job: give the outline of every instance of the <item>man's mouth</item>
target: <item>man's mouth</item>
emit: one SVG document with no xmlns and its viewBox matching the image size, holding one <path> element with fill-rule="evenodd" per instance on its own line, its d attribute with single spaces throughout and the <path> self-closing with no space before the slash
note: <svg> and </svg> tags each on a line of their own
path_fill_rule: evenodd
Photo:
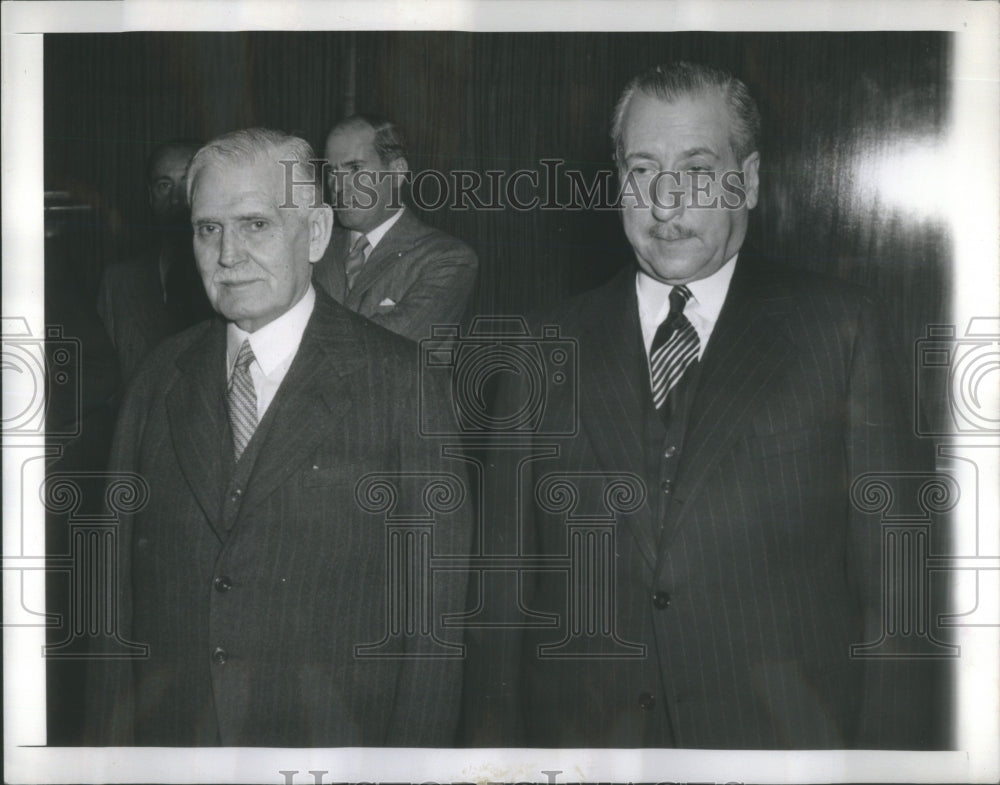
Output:
<svg viewBox="0 0 1000 785">
<path fill-rule="evenodd" d="M 648 231 L 651 237 L 662 241 L 673 242 L 692 238 L 694 234 L 688 230 L 682 228 L 670 226 L 665 227 L 655 226 Z"/>
</svg>

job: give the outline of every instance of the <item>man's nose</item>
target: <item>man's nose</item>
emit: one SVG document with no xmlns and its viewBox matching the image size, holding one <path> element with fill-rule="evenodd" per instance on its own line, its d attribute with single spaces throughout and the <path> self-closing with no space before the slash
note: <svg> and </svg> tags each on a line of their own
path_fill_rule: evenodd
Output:
<svg viewBox="0 0 1000 785">
<path fill-rule="evenodd" d="M 245 247 L 237 232 L 232 231 L 222 230 L 222 236 L 220 242 L 220 247 L 219 264 L 224 267 L 231 267 L 240 263 L 245 257 Z"/>
<path fill-rule="evenodd" d="M 660 171 L 653 179 L 650 184 L 650 192 L 649 196 L 652 214 L 658 221 L 667 222 L 677 217 L 683 213 L 689 199 L 689 194 L 684 185 L 683 179 L 678 173 L 670 171 Z"/>
<path fill-rule="evenodd" d="M 174 185 L 171 190 L 169 197 L 169 206 L 174 209 L 187 208 L 188 205 L 186 189 L 186 185 L 183 181 Z"/>
</svg>

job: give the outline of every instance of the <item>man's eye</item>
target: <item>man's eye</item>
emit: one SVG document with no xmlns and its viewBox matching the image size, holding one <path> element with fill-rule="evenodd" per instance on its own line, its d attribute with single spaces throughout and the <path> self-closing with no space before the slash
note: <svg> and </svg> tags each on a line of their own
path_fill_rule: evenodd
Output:
<svg viewBox="0 0 1000 785">
<path fill-rule="evenodd" d="M 217 228 L 215 225 L 207 224 L 202 224 L 197 227 L 197 232 L 198 236 L 202 238 L 206 238 L 212 235 L 216 232 Z"/>
<path fill-rule="evenodd" d="M 261 231 L 267 228 L 267 223 L 265 220 L 257 219 L 250 222 L 250 228 L 255 231 Z"/>
<path fill-rule="evenodd" d="M 171 187 L 171 183 L 163 181 L 156 183 L 154 187 L 156 191 L 160 192 L 164 192 L 169 191 Z"/>
</svg>

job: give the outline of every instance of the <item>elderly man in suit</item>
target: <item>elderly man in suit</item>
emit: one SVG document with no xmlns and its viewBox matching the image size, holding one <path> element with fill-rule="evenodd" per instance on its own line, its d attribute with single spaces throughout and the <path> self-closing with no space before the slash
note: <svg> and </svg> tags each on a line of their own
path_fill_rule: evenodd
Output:
<svg viewBox="0 0 1000 785">
<path fill-rule="evenodd" d="M 326 253 L 316 266 L 313 279 L 337 301 L 386 328 L 415 341 L 431 336 L 432 325 L 458 323 L 467 309 L 478 265 L 474 251 L 465 243 L 427 225 L 402 203 L 400 190 L 409 166 L 399 130 L 389 120 L 358 114 L 338 123 L 329 133 L 326 144 L 326 156 L 330 165 L 328 177 L 337 225 Z"/>
<path fill-rule="evenodd" d="M 171 140 L 157 145 L 148 157 L 146 173 L 147 190 L 152 221 L 147 246 L 133 259 L 111 265 L 104 271 L 98 295 L 97 309 L 118 356 L 122 379 L 128 381 L 148 353 L 163 339 L 210 316 L 212 311 L 200 282 L 191 250 L 191 231 L 186 194 L 186 167 L 202 143 L 183 140 Z"/>
<path fill-rule="evenodd" d="M 518 643 L 510 632 L 475 634 L 484 641 L 469 669 L 468 740 L 475 744 L 509 743 L 545 747 L 685 747 L 752 748 L 920 747 L 937 742 L 930 735 L 931 686 L 911 662 L 852 659 L 851 646 L 879 639 L 882 606 L 881 531 L 878 521 L 851 511 L 850 484 L 862 472 L 919 467 L 894 356 L 874 299 L 858 287 L 777 264 L 744 246 L 749 211 L 757 204 L 760 172 L 758 109 L 742 81 L 713 68 L 683 63 L 651 69 L 632 80 L 621 97 L 614 119 L 615 158 L 623 186 L 622 220 L 635 260 L 610 281 L 538 319 L 578 342 L 579 385 L 550 385 L 545 406 L 568 410 L 579 401 L 579 432 L 563 440 L 528 438 L 555 446 L 530 462 L 520 458 L 517 499 L 510 520 L 521 516 L 523 555 L 547 558 L 567 553 L 567 514 L 586 521 L 614 512 L 614 543 L 595 569 L 612 586 L 578 585 L 561 570 L 522 570 L 522 608 L 561 618 L 568 645 L 553 647 L 561 635 L 537 625 Z M 637 482 L 629 499 L 580 495 L 569 512 L 551 492 L 557 479 L 582 486 L 603 477 Z M 494 533 L 492 551 L 508 547 L 513 538 Z M 510 409 L 525 391 L 515 389 L 499 404 Z M 519 724 L 521 733 L 503 739 L 501 732 Z"/>
<path fill-rule="evenodd" d="M 265 129 L 251 129 L 221 136 L 197 152 L 188 170 L 195 254 L 207 294 L 219 316 L 167 340 L 142 366 L 122 407 L 112 460 L 113 469 L 139 474 L 149 485 L 149 503 L 121 523 L 118 611 L 121 636 L 149 646 L 149 658 L 100 663 L 91 687 L 94 723 L 104 744 L 266 746 L 449 745 L 455 733 L 461 659 L 424 656 L 427 642 L 440 652 L 437 634 L 409 637 L 390 653 L 365 647 L 384 640 L 388 628 L 387 541 L 385 520 L 355 499 L 359 480 L 371 473 L 409 478 L 448 476 L 437 451 L 417 435 L 416 352 L 410 343 L 339 306 L 311 284 L 311 269 L 328 243 L 333 216 L 309 186 L 296 185 L 292 205 L 286 203 L 283 162 L 296 161 L 296 180 L 307 182 L 313 153 L 306 141 Z M 433 520 L 434 545 L 451 554 L 467 553 L 468 522 L 459 511 Z M 430 599 L 435 615 L 454 609 L 464 597 L 464 578 L 434 585 Z M 425 416 L 440 402 L 425 395 Z"/>
</svg>

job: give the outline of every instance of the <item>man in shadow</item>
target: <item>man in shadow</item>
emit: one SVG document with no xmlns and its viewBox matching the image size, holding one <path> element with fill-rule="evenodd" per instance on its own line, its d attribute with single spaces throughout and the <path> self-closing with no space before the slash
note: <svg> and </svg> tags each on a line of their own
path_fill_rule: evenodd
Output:
<svg viewBox="0 0 1000 785">
<path fill-rule="evenodd" d="M 146 176 L 151 217 L 150 242 L 136 257 L 110 266 L 104 273 L 98 294 L 98 312 L 117 353 L 122 380 L 128 382 L 143 358 L 164 338 L 210 316 L 212 312 L 197 275 L 192 253 L 189 211 L 185 196 L 186 168 L 200 144 L 181 140 L 163 142 L 156 146 L 148 158 Z"/>
</svg>

